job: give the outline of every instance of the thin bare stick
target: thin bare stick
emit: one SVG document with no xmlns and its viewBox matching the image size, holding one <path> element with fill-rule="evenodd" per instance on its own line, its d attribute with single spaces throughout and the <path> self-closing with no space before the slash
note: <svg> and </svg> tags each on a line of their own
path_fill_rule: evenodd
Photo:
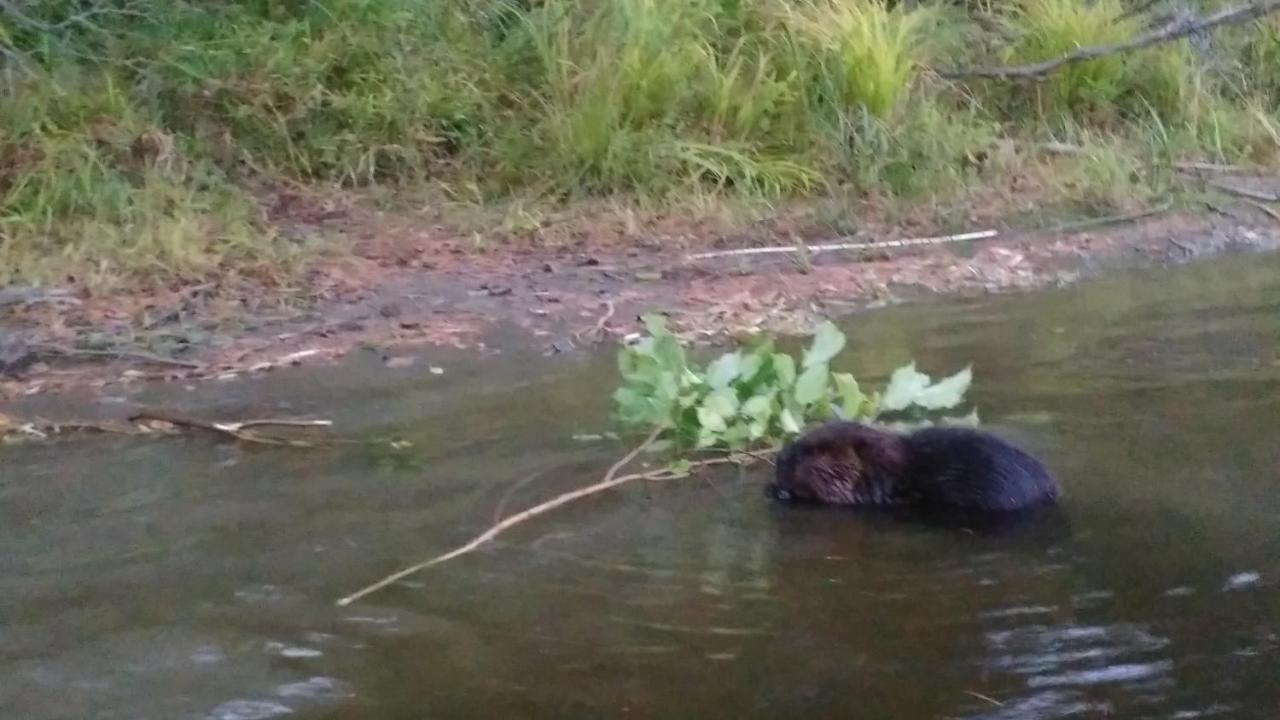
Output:
<svg viewBox="0 0 1280 720">
<path fill-rule="evenodd" d="M 1051 154 L 1075 156 L 1088 154 L 1088 150 L 1082 146 L 1061 142 L 1048 142 L 1037 145 L 1038 148 Z"/>
<path fill-rule="evenodd" d="M 1234 185 L 1224 181 L 1211 179 L 1207 183 L 1214 188 L 1226 193 L 1265 202 L 1275 202 L 1280 201 L 1280 193 L 1253 189 Z"/>
<path fill-rule="evenodd" d="M 1248 198 L 1243 198 L 1242 202 L 1254 207 L 1278 222 L 1280 222 L 1280 212 L 1259 201 Z"/>
<path fill-rule="evenodd" d="M 37 345 L 32 348 L 38 352 L 68 357 L 99 357 L 134 361 L 193 369 L 203 369 L 203 365 L 199 363 L 170 358 L 138 351 L 114 350 L 97 350 L 72 348 L 54 345 Z"/>
<path fill-rule="evenodd" d="M 1078 231 L 1084 229 L 1108 225 L 1125 223 L 1165 213 L 1172 209 L 1172 202 L 1167 202 L 1159 206 L 1138 211 L 1060 224 L 1046 228 L 1043 231 L 1061 233 Z"/>
<path fill-rule="evenodd" d="M 129 417 L 129 422 L 156 421 L 167 423 L 174 426 L 205 431 L 225 436 L 245 443 L 297 447 L 316 447 L 316 443 L 304 440 L 271 437 L 258 434 L 244 429 L 255 424 L 282 425 L 285 421 L 277 420 L 233 422 L 225 423 L 207 421 L 162 410 L 145 409 L 137 412 Z M 295 423 L 310 426 L 328 421 L 299 420 Z"/>
<path fill-rule="evenodd" d="M 517 491 L 522 487 L 528 484 L 544 474 L 544 471 L 540 470 L 531 473 L 515 483 L 506 490 L 496 506 L 493 514 L 492 521 L 494 523 L 500 522 L 504 511 L 507 504 Z"/>
<path fill-rule="evenodd" d="M 1003 703 L 993 698 L 978 692 L 970 690 L 965 690 L 964 693 L 973 697 L 984 701 L 998 707 L 1003 707 Z"/>
<path fill-rule="evenodd" d="M 305 427 L 327 428 L 333 425 L 332 420 L 322 419 L 265 418 L 261 419 L 253 419 L 231 423 L 219 423 L 219 425 L 238 430 L 256 427 Z"/>
<path fill-rule="evenodd" d="M 802 246 L 810 254 L 827 251 L 845 250 L 888 249 L 920 245 L 928 245 L 986 239 L 998 236 L 998 230 L 987 230 L 942 236 L 873 242 L 844 242 Z M 802 252 L 797 245 L 765 247 L 706 252 L 688 255 L 687 260 L 696 260 L 713 258 L 769 254 L 794 253 Z"/>
<path fill-rule="evenodd" d="M 1243 172 L 1247 170 L 1243 166 L 1226 164 L 1195 161 L 1181 161 L 1173 163 L 1173 168 L 1186 172 L 1222 173 L 1226 174 Z"/>
<path fill-rule="evenodd" d="M 1139 49 L 1189 36 L 1222 25 L 1244 23 L 1280 10 L 1280 0 L 1260 0 L 1247 4 L 1226 9 L 1204 17 L 1175 20 L 1162 28 L 1142 34 L 1128 41 L 1111 45 L 1084 46 L 1057 58 L 1036 63 L 1013 66 L 967 68 L 943 70 L 938 73 L 941 77 L 950 79 L 973 78 L 1039 80 L 1069 64 L 1088 61 L 1120 53 Z"/>
<path fill-rule="evenodd" d="M 605 301 L 606 312 L 600 317 L 592 328 L 574 333 L 574 340 L 580 340 L 585 335 L 590 335 L 597 342 L 603 339 L 606 326 L 609 321 L 615 315 L 615 308 L 614 303 L 610 300 Z"/>
<path fill-rule="evenodd" d="M 611 466 L 599 482 L 560 495 L 501 520 L 467 543 L 445 553 L 398 571 L 335 602 L 339 606 L 345 606 L 423 570 L 472 552 L 512 527 L 571 502 L 639 479 L 664 480 L 684 477 L 703 467 L 740 461 L 733 456 L 692 462 L 684 469 L 664 469 L 618 476 L 619 471 L 655 442 L 659 435 L 667 427 L 661 426 L 654 429 L 644 441 Z"/>
<path fill-rule="evenodd" d="M 654 429 L 641 444 L 626 454 L 610 468 L 600 482 L 566 493 L 502 520 L 469 542 L 453 550 L 396 572 L 337 601 L 337 605 L 344 606 L 425 569 L 473 551 L 508 529 L 524 521 L 572 501 L 642 477 L 643 473 L 617 477 L 618 471 L 651 445 L 666 427 L 661 426 Z"/>
</svg>

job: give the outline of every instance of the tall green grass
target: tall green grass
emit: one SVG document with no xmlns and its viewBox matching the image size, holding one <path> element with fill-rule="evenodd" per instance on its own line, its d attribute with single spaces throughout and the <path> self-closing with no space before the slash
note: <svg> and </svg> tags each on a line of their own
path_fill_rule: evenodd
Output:
<svg viewBox="0 0 1280 720">
<path fill-rule="evenodd" d="M 1071 66 L 1041 84 L 942 83 L 930 74 L 931 64 L 1035 62 L 1086 44 L 1118 41 L 1137 31 L 1137 22 L 1120 19 L 1120 0 L 1021 0 L 993 9 L 956 10 L 872 0 L 475 0 L 308 0 L 304 2 L 139 0 L 83 18 L 75 0 L 33 0 L 0 14 L 0 209 L 0 283 L 76 277 L 106 284 L 122 278 L 159 280 L 206 275 L 251 263 L 280 264 L 298 249 L 274 236 L 250 188 L 273 178 L 350 187 L 375 185 L 410 194 L 429 182 L 484 201 L 515 197 L 553 203 L 606 195 L 660 202 L 697 197 L 773 198 L 838 192 L 902 198 L 956 192 L 978 179 L 973 161 L 1004 136 L 1056 134 L 1080 125 L 1123 139 L 1145 158 L 1158 140 L 1166 157 L 1180 151 L 1231 160 L 1274 160 L 1280 85 L 1280 33 L 1273 21 L 1231 36 L 1227 63 L 1204 59 L 1184 43 Z M 981 182 L 1000 181 L 989 163 Z"/>
</svg>

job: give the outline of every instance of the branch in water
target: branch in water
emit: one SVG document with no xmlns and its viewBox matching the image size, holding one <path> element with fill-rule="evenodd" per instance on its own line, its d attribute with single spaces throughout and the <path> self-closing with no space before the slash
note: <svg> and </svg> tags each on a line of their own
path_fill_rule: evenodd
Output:
<svg viewBox="0 0 1280 720">
<path fill-rule="evenodd" d="M 1221 25 L 1245 23 L 1280 10 L 1280 0 L 1261 0 L 1245 5 L 1227 9 L 1201 18 L 1175 21 L 1160 29 L 1140 35 L 1128 41 L 1112 45 L 1085 46 L 1058 58 L 1025 65 L 944 70 L 937 73 L 942 77 L 952 79 L 973 78 L 1040 80 L 1069 64 L 1088 61 L 1120 53 L 1143 48 L 1193 35 Z"/>
<path fill-rule="evenodd" d="M 648 472 L 618 475 L 619 471 L 655 442 L 660 434 L 667 427 L 663 426 L 653 430 L 645 440 L 613 465 L 599 482 L 560 495 L 502 520 L 460 547 L 396 572 L 337 601 L 337 606 L 345 606 L 421 571 L 472 552 L 513 527 L 568 503 L 621 485 L 634 480 L 667 480 L 685 477 L 702 468 L 715 465 L 744 462 L 742 457 L 734 455 L 691 462 L 683 469 L 665 468 Z"/>
</svg>

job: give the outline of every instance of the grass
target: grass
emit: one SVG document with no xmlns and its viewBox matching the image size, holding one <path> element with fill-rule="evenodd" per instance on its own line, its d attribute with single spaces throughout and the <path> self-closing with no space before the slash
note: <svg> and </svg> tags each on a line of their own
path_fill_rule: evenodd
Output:
<svg viewBox="0 0 1280 720">
<path fill-rule="evenodd" d="M 1088 144 L 1086 156 L 1039 164 L 1034 171 L 1044 192 L 1092 207 L 1165 192 L 1170 161 L 1189 156 L 1222 162 L 1280 163 L 1280 25 L 1275 18 L 1218 34 L 1207 51 L 1185 41 L 1071 66 L 1041 84 L 942 82 L 930 66 L 1037 61 L 1089 44 L 1119 41 L 1140 30 L 1138 20 L 1123 20 L 1121 0 L 1022 0 L 994 7 L 905 6 L 880 0 L 496 0 L 310 0 L 306 2 L 140 0 L 102 5 L 90 16 L 73 0 L 35 0 L 0 8 L 0 87 L 10 101 L 0 105 L 0 284 L 79 282 L 92 287 L 187 281 L 235 271 L 284 273 L 309 250 L 278 236 L 253 189 L 271 181 L 367 189 L 411 199 L 432 186 L 480 207 L 514 203 L 532 218 L 548 207 L 587 206 L 600 199 L 654 206 L 762 204 L 851 197 L 946 207 L 983 186 L 1011 186 L 1028 173 L 1028 158 L 1010 160 L 1002 148 L 1054 139 Z"/>
</svg>

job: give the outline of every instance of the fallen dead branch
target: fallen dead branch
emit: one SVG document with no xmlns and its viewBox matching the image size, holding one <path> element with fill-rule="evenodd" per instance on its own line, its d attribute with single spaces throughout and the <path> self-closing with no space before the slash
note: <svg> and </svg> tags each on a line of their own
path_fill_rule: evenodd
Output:
<svg viewBox="0 0 1280 720">
<path fill-rule="evenodd" d="M 1249 198 L 1243 198 L 1241 201 L 1257 209 L 1267 215 L 1275 221 L 1280 222 L 1280 212 L 1262 202 Z"/>
<path fill-rule="evenodd" d="M 223 422 L 207 421 L 163 410 L 145 409 L 131 415 L 129 421 L 134 423 L 147 422 L 161 422 L 175 427 L 201 430 L 231 438 L 244 443 L 299 447 L 316 447 L 318 443 L 307 440 L 267 436 L 251 431 L 255 427 L 329 427 L 333 424 L 327 420 L 291 419 L 254 419 L 236 422 Z"/>
<path fill-rule="evenodd" d="M 1280 10 L 1280 0 L 1259 0 L 1248 4 L 1230 8 L 1199 18 L 1177 19 L 1160 29 L 1141 34 L 1129 41 L 1108 45 L 1086 46 L 1054 59 L 1024 65 L 952 69 L 939 71 L 941 77 L 951 79 L 973 78 L 1039 80 L 1068 65 L 1144 48 L 1200 33 L 1222 25 L 1239 24 L 1256 19 Z"/>
<path fill-rule="evenodd" d="M 804 253 L 815 254 L 820 252 L 846 250 L 892 249 L 912 246 L 941 244 L 994 238 L 999 234 L 996 229 L 978 231 L 942 236 L 873 242 L 848 242 L 808 245 L 801 243 L 789 245 L 706 252 L 687 255 L 687 260 L 696 260 L 725 257 L 789 253 Z"/>
<path fill-rule="evenodd" d="M 1239 173 L 1246 172 L 1247 169 L 1242 166 L 1226 164 L 1192 161 L 1181 161 L 1173 163 L 1173 167 L 1178 170 L 1186 172 L 1216 173 L 1223 174 Z"/>
<path fill-rule="evenodd" d="M 69 304 L 80 304 L 79 300 L 75 298 L 69 290 L 58 288 L 19 287 L 5 287 L 0 289 L 0 308 L 12 305 L 26 305 L 49 302 L 61 302 Z"/>
<path fill-rule="evenodd" d="M 1263 202 L 1276 202 L 1280 201 L 1280 192 L 1271 192 L 1244 187 L 1239 186 L 1222 180 L 1212 179 L 1206 183 L 1215 189 L 1228 194 Z"/>
<path fill-rule="evenodd" d="M 204 364 L 165 357 L 140 351 L 118 350 L 100 350 L 73 348 L 56 345 L 34 345 L 31 349 L 37 353 L 74 358 L 101 358 L 111 360 L 123 360 L 193 369 L 204 369 Z"/>
<path fill-rule="evenodd" d="M 136 435 L 141 434 L 136 427 L 113 422 L 69 421 L 60 422 L 40 419 L 29 421 L 22 421 L 0 414 L 0 440 L 18 436 L 24 436 L 39 439 L 45 439 L 51 436 L 82 432 L 104 434 Z"/>
<path fill-rule="evenodd" d="M 620 471 L 654 443 L 665 427 L 658 427 L 640 444 L 611 466 L 599 482 L 565 493 L 501 520 L 468 542 L 454 549 L 391 574 L 378 581 L 336 601 L 337 606 L 345 606 L 414 574 L 472 552 L 513 527 L 576 500 L 605 491 L 635 480 L 670 480 L 688 476 L 706 467 L 725 464 L 744 464 L 749 456 L 735 455 L 693 461 L 681 468 L 664 468 L 652 471 L 618 475 Z"/>
<path fill-rule="evenodd" d="M 614 303 L 610 300 L 606 300 L 604 303 L 606 310 L 592 327 L 578 332 L 574 333 L 574 340 L 581 340 L 583 336 L 589 337 L 591 341 L 597 343 L 603 340 L 607 327 L 608 322 L 611 320 L 615 313 L 615 308 Z"/>
<path fill-rule="evenodd" d="M 1047 232 L 1061 233 L 1074 232 L 1086 229 L 1130 222 L 1162 214 L 1172 210 L 1173 202 L 1167 202 L 1158 206 L 1133 212 L 1100 217 L 1059 224 L 1043 229 Z"/>
</svg>

